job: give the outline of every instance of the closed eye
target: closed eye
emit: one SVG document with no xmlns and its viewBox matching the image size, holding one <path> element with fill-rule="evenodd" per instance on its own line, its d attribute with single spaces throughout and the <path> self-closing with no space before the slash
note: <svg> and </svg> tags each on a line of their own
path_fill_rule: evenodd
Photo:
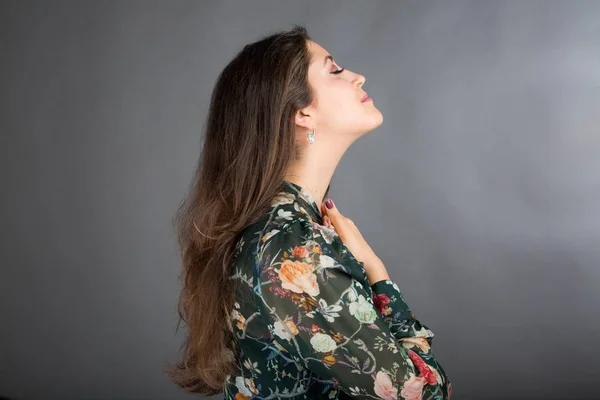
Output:
<svg viewBox="0 0 600 400">
<path fill-rule="evenodd" d="M 338 74 L 342 73 L 345 69 L 346 68 L 341 68 L 341 69 L 331 72 L 333 74 Z"/>
</svg>

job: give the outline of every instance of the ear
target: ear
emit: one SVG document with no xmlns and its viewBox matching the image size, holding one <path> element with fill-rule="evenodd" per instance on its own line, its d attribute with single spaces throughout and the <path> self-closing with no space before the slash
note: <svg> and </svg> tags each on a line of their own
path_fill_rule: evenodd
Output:
<svg viewBox="0 0 600 400">
<path fill-rule="evenodd" d="M 313 111 L 310 106 L 303 109 L 297 111 L 295 118 L 295 122 L 296 126 L 299 126 L 309 130 L 313 129 L 315 122 L 313 116 Z"/>
</svg>

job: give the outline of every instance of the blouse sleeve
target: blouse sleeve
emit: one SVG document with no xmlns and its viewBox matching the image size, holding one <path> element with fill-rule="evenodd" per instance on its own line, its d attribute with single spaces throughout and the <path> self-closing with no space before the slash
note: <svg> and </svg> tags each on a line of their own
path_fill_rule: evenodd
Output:
<svg viewBox="0 0 600 400">
<path fill-rule="evenodd" d="M 312 229 L 308 221 L 297 220 L 280 229 L 267 233 L 259 246 L 257 256 L 258 294 L 262 301 L 260 308 L 262 317 L 267 325 L 275 345 L 284 356 L 301 363 L 323 380 L 330 381 L 332 385 L 354 398 L 410 399 L 417 398 L 426 393 L 433 393 L 438 381 L 434 376 L 426 371 L 410 349 L 400 344 L 385 317 L 377 311 L 371 294 L 364 285 L 347 272 L 347 268 L 338 262 L 328 242 Z"/>
<path fill-rule="evenodd" d="M 384 279 L 377 282 L 371 285 L 375 307 L 389 326 L 392 332 L 397 339 L 401 341 L 406 338 L 415 337 L 421 337 L 431 346 L 435 334 L 425 325 L 418 320 L 404 299 L 401 291 L 397 284 L 390 279 Z"/>
<path fill-rule="evenodd" d="M 382 317 L 387 323 L 395 337 L 402 346 L 409 348 L 411 357 L 415 364 L 421 366 L 422 375 L 433 381 L 434 376 L 442 383 L 448 384 L 448 378 L 446 373 L 438 361 L 433 350 L 432 345 L 434 334 L 429 328 L 418 320 L 405 301 L 397 284 L 388 278 L 377 282 L 371 285 L 375 306 Z"/>
</svg>

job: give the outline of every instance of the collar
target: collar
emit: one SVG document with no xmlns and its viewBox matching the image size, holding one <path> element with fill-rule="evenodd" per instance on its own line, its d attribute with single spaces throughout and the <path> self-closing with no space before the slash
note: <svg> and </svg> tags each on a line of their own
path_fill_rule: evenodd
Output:
<svg viewBox="0 0 600 400">
<path fill-rule="evenodd" d="M 302 187 L 290 181 L 284 180 L 283 187 L 284 191 L 295 196 L 300 204 L 305 208 L 312 218 L 320 224 L 323 224 L 321 213 L 316 203 L 308 191 L 307 191 Z"/>
</svg>

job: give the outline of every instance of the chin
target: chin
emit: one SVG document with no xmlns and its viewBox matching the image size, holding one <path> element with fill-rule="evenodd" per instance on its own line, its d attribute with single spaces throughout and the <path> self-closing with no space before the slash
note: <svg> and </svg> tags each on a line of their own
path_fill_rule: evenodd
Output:
<svg viewBox="0 0 600 400">
<path fill-rule="evenodd" d="M 375 117 L 374 116 L 372 125 L 371 130 L 376 128 L 383 124 L 383 117 L 382 113 L 377 110 L 377 117 Z"/>
<path fill-rule="evenodd" d="M 377 111 L 370 114 L 369 116 L 365 117 L 358 122 L 354 124 L 354 131 L 359 137 L 377 128 L 381 125 L 383 121 L 383 117 L 381 113 L 377 109 Z"/>
<path fill-rule="evenodd" d="M 380 126 L 383 122 L 383 117 L 382 113 L 378 110 L 379 117 L 379 121 L 377 125 L 378 126 Z"/>
</svg>

